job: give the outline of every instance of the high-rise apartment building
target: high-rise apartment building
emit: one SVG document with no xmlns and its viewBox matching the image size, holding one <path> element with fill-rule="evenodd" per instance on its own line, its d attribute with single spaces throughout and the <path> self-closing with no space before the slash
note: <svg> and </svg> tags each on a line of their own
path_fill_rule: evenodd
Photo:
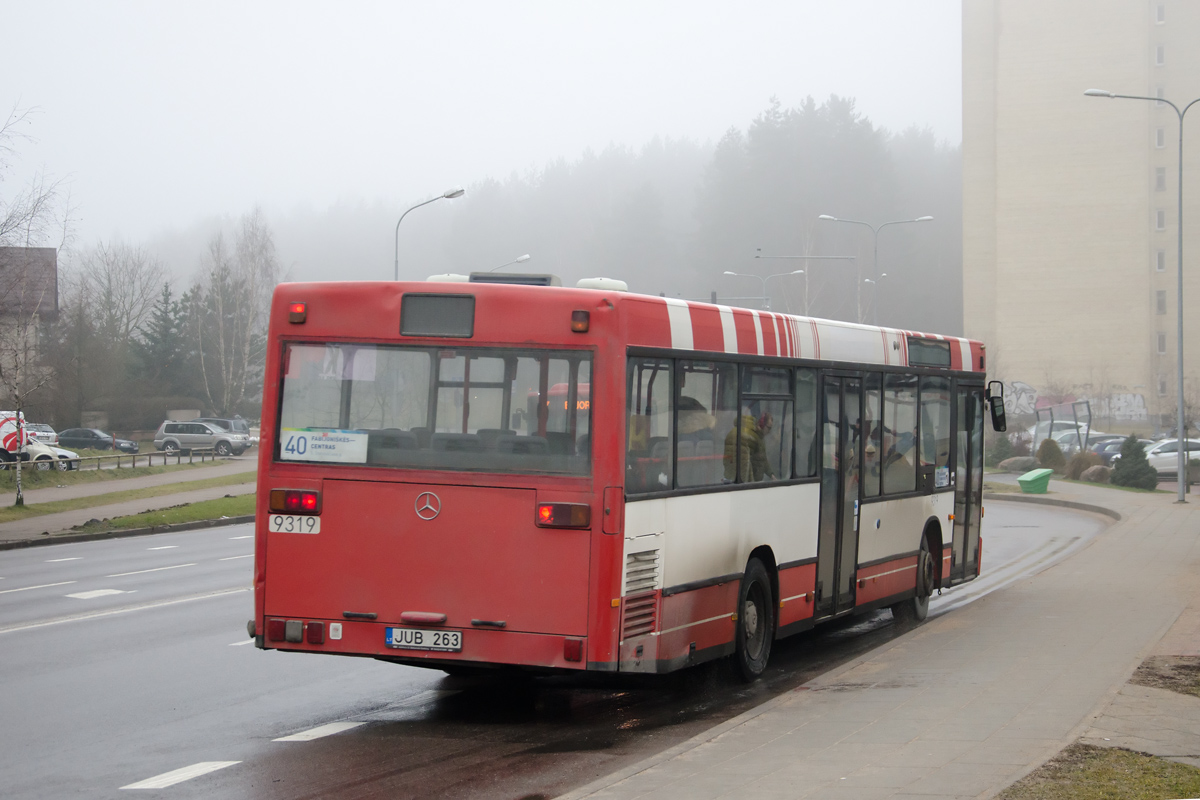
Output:
<svg viewBox="0 0 1200 800">
<path fill-rule="evenodd" d="M 1181 107 L 1200 95 L 1200 2 L 1191 0 L 963 0 L 964 330 L 988 344 L 989 371 L 1008 385 L 1010 411 L 1074 399 L 1090 399 L 1097 427 L 1171 428 L 1176 411 L 1179 120 L 1169 105 L 1146 101 L 1084 97 L 1087 88 L 1170 99 Z M 1198 103 L 1185 119 L 1184 188 L 1185 393 L 1188 410 L 1200 410 L 1200 314 L 1189 315 L 1188 308 L 1200 308 L 1200 260 L 1187 254 L 1200 252 L 1200 112 Z"/>
</svg>

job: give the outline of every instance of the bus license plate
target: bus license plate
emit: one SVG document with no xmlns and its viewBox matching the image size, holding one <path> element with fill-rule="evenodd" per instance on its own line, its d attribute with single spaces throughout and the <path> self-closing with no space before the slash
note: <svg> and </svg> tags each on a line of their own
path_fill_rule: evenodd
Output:
<svg viewBox="0 0 1200 800">
<path fill-rule="evenodd" d="M 320 516 L 271 514 L 269 518 L 269 532 L 276 532 L 315 534 L 320 533 Z"/>
<path fill-rule="evenodd" d="M 427 630 L 387 627 L 385 637 L 385 645 L 391 648 L 457 652 L 462 650 L 462 631 L 438 630 Z"/>
</svg>

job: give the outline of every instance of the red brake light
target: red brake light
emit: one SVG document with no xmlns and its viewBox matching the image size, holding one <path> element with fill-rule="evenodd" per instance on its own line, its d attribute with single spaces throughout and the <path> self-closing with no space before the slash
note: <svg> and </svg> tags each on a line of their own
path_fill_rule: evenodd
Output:
<svg viewBox="0 0 1200 800">
<path fill-rule="evenodd" d="M 289 322 L 295 324 L 306 322 L 306 303 L 302 302 L 289 303 Z"/>
<path fill-rule="evenodd" d="M 547 503 L 536 506 L 536 524 L 540 527 L 573 528 L 585 528 L 590 526 L 590 507 L 584 504 L 562 503 Z"/>
<path fill-rule="evenodd" d="M 276 489 L 270 491 L 269 500 L 269 507 L 271 512 L 280 513 L 318 515 L 320 511 L 320 493 L 315 491 Z"/>
<path fill-rule="evenodd" d="M 570 662 L 579 662 L 582 660 L 583 640 L 569 638 L 564 640 L 564 660 Z"/>
<path fill-rule="evenodd" d="M 284 641 L 285 637 L 285 620 L 281 619 L 268 619 L 266 629 L 267 639 L 271 641 Z"/>
</svg>

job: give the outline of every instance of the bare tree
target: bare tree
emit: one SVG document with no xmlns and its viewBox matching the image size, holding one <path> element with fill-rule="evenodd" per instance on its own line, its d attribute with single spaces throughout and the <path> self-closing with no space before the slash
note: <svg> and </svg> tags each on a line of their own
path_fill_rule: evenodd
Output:
<svg viewBox="0 0 1200 800">
<path fill-rule="evenodd" d="M 59 247 L 65 243 L 69 229 L 69 200 L 64 204 L 59 182 L 50 180 L 40 171 L 26 187 L 11 194 L 0 190 L 0 390 L 15 411 L 18 422 L 17 450 L 24 444 L 23 411 L 30 397 L 53 379 L 54 371 L 41 359 L 41 344 L 45 337 L 42 322 L 57 314 L 57 249 L 40 246 L 59 236 Z M 14 107 L 0 126 L 0 182 L 4 181 L 11 168 L 18 144 L 30 138 L 22 129 L 29 123 L 32 112 Z M 21 478 L 21 463 L 18 451 L 16 506 L 24 505 Z"/>
<path fill-rule="evenodd" d="M 82 258 L 82 279 L 85 291 L 90 295 L 97 318 L 97 327 L 101 335 L 123 347 L 128 345 L 138 328 L 146 322 L 163 285 L 165 273 L 163 265 L 139 246 L 100 243 Z"/>
<path fill-rule="evenodd" d="M 261 375 L 270 297 L 278 278 L 279 269 L 272 234 L 260 210 L 256 209 L 242 219 L 232 252 L 226 244 L 223 234 L 217 233 L 210 241 L 202 276 L 189 295 L 189 325 L 198 356 L 205 395 L 217 413 L 234 413 L 252 394 Z"/>
</svg>

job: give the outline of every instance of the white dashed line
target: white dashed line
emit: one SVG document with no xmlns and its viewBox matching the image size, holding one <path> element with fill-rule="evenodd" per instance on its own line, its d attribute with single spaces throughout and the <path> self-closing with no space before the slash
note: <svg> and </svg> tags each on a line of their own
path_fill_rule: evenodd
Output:
<svg viewBox="0 0 1200 800">
<path fill-rule="evenodd" d="M 46 560 L 44 563 L 55 563 L 72 561 L 77 560 L 81 560 L 83 557 L 69 557 L 67 558 L 62 558 Z"/>
<path fill-rule="evenodd" d="M 228 646 L 241 646 L 249 644 L 253 644 L 255 640 L 253 639 L 248 639 L 232 643 Z"/>
<path fill-rule="evenodd" d="M 227 557 L 219 559 L 219 561 L 235 560 L 240 559 L 248 558 L 252 558 L 255 554 L 248 554 L 246 555 L 242 555 L 231 557 Z"/>
<path fill-rule="evenodd" d="M 122 594 L 127 592 L 123 590 L 109 589 L 100 589 L 66 595 L 66 597 L 85 600 L 106 596 Z"/>
<path fill-rule="evenodd" d="M 169 545 L 167 546 L 160 546 L 148 548 L 146 549 L 151 551 L 156 550 L 174 549 L 180 547 L 177 545 Z"/>
<path fill-rule="evenodd" d="M 229 537 L 229 540 L 239 540 L 252 538 L 255 536 L 252 534 L 250 535 L 245 535 L 241 536 Z"/>
<path fill-rule="evenodd" d="M 174 569 L 186 567 L 195 566 L 195 563 L 189 563 L 187 564 L 183 564 L 137 571 L 108 575 L 104 576 L 109 578 L 120 577 L 147 573 Z"/>
<path fill-rule="evenodd" d="M 76 583 L 78 581 L 67 581 L 56 583 L 24 587 L 14 589 L 0 590 L 0 594 L 10 593 L 58 586 Z"/>
<path fill-rule="evenodd" d="M 250 591 L 250 588 L 237 588 L 205 593 L 164 601 L 93 612 L 80 613 L 43 621 L 0 627 L 0 634 L 4 634 L 46 627 L 65 623 L 95 619 L 168 606 L 199 600 L 218 597 Z"/>
<path fill-rule="evenodd" d="M 365 724 L 364 722 L 334 722 L 305 731 L 273 740 L 277 742 L 294 742 L 309 741 L 343 732 Z"/>
<path fill-rule="evenodd" d="M 210 762 L 201 762 L 138 782 L 121 787 L 122 790 L 135 789 L 162 789 L 242 762 L 238 761 L 212 761 Z"/>
</svg>

